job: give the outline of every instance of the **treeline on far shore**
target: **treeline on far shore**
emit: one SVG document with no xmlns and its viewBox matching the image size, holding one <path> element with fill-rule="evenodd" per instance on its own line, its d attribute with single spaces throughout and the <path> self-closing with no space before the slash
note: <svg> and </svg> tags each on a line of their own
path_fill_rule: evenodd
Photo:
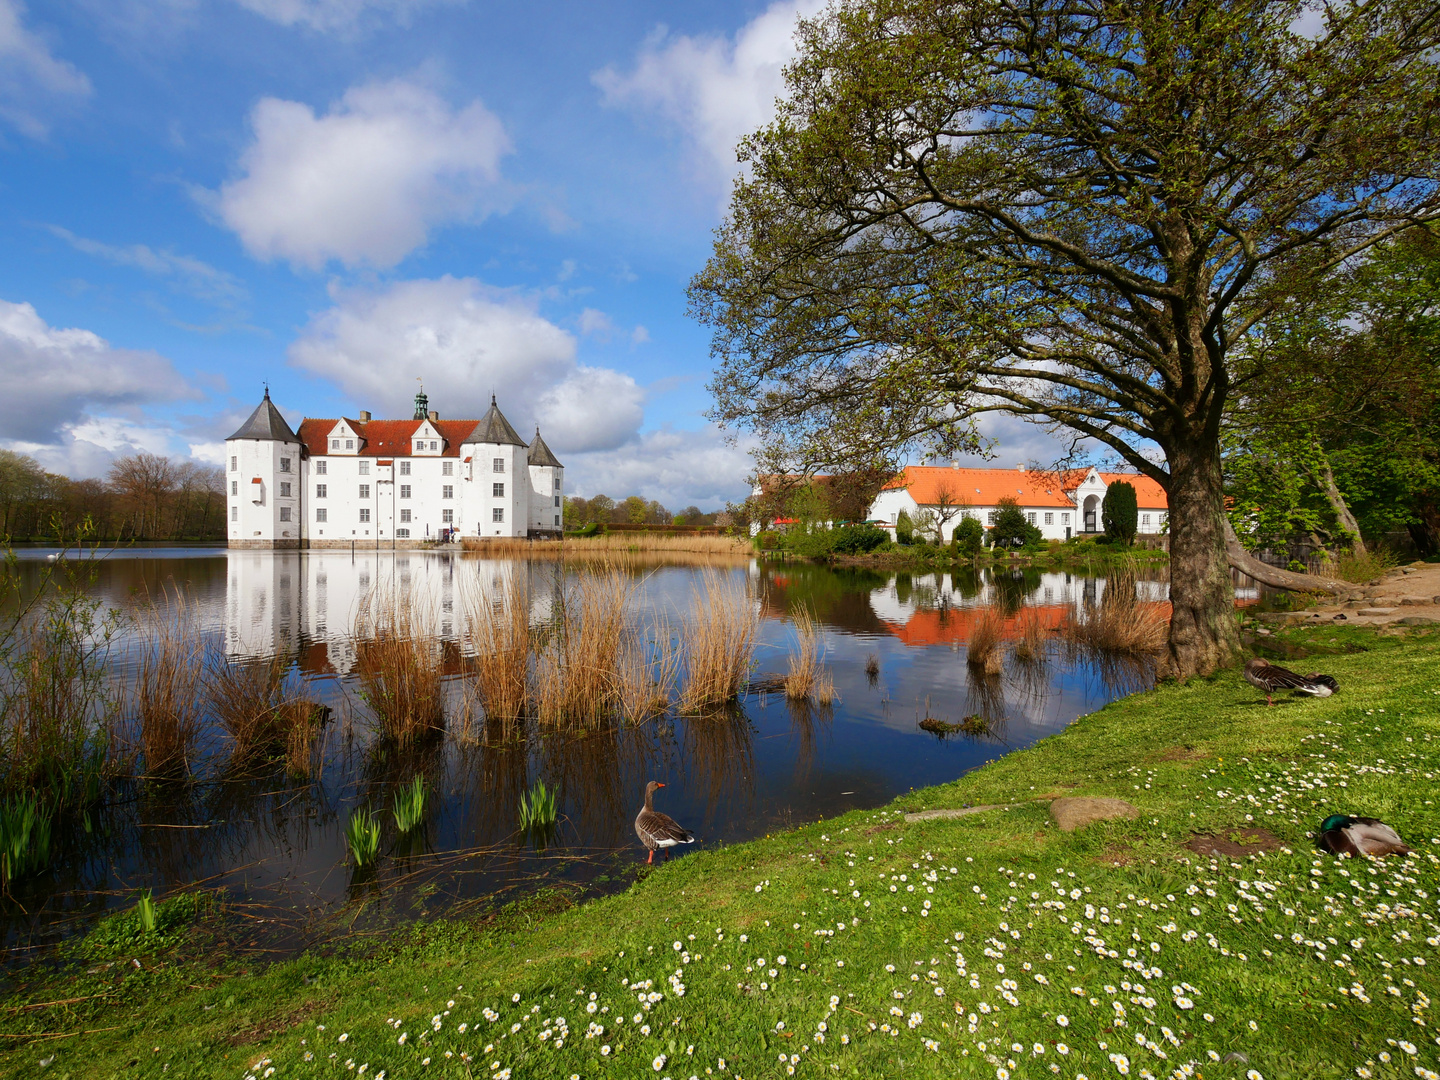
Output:
<svg viewBox="0 0 1440 1080">
<path fill-rule="evenodd" d="M 53 539 L 59 535 L 72 536 L 88 520 L 87 535 L 97 540 L 223 540 L 225 510 L 224 478 L 222 468 L 142 452 L 116 459 L 104 478 L 74 479 L 44 470 L 34 458 L 9 450 L 0 450 L 0 534 L 16 541 Z"/>
</svg>

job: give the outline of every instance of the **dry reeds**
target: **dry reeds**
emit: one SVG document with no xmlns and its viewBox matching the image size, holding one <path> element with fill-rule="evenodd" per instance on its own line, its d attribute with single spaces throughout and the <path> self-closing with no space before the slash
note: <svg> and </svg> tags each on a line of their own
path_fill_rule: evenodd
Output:
<svg viewBox="0 0 1440 1080">
<path fill-rule="evenodd" d="M 750 558 L 754 551 L 744 539 L 729 536 L 620 532 L 592 537 L 534 541 L 515 538 L 483 538 L 466 542 L 466 551 L 477 553 L 487 558 L 518 557 L 529 559 L 550 558 L 579 561 L 591 560 L 613 563 L 635 555 L 662 556 L 672 554 L 691 554 L 717 558 Z"/>
<path fill-rule="evenodd" d="M 1041 664 L 1048 658 L 1048 643 L 1045 629 L 1038 612 L 1028 609 L 1022 613 L 1019 624 L 1019 636 L 1014 648 L 1015 658 L 1025 664 Z"/>
<path fill-rule="evenodd" d="M 990 675 L 1000 674 L 1003 666 L 1003 657 L 1000 647 L 1003 634 L 1003 617 L 996 607 L 987 607 L 980 610 L 972 630 L 967 646 L 966 661 L 969 666 L 979 669 Z"/>
<path fill-rule="evenodd" d="M 471 592 L 466 597 L 471 637 L 475 652 L 475 694 L 487 720 L 509 733 L 515 722 L 526 714 L 530 697 L 529 675 L 532 646 L 529 605 L 530 599 L 525 580 L 517 572 L 494 598 Z"/>
<path fill-rule="evenodd" d="M 139 727 L 139 739 L 147 773 L 154 776 L 188 776 L 200 722 L 201 638 L 193 616 L 183 596 L 176 596 L 170 610 L 163 613 L 154 605 L 150 606 L 132 689 L 132 700 Z"/>
<path fill-rule="evenodd" d="M 355 618 L 356 670 L 365 699 L 378 722 L 382 737 L 400 746 L 408 746 L 442 731 L 444 724 L 443 656 L 440 639 L 421 624 L 413 596 L 395 589 L 385 590 L 373 589 L 362 598 Z"/>
<path fill-rule="evenodd" d="M 1164 651 L 1168 636 L 1168 624 L 1161 604 L 1140 602 L 1137 597 L 1135 573 L 1130 567 L 1120 567 L 1110 573 L 1099 604 L 1071 614 L 1062 627 L 1062 635 L 1068 643 L 1097 653 L 1132 656 L 1148 656 Z"/>
<path fill-rule="evenodd" d="M 631 723 L 640 723 L 663 714 L 669 707 L 680 666 L 680 652 L 670 627 L 665 622 L 657 620 L 643 634 L 631 633 L 623 646 L 617 673 L 620 711 Z"/>
<path fill-rule="evenodd" d="M 265 661 L 231 663 L 217 650 L 208 655 L 203 674 L 204 698 L 209 714 L 216 719 L 232 741 L 231 764 L 239 768 L 256 761 L 284 757 L 289 775 L 307 779 L 314 772 L 313 745 L 328 708 L 306 698 L 303 679 L 290 680 L 287 662 L 278 656 Z"/>
<path fill-rule="evenodd" d="M 583 575 L 557 597 L 550 625 L 536 665 L 536 713 L 543 723 L 588 724 L 620 711 L 620 663 L 626 636 L 626 609 L 633 586 L 619 571 L 613 571 Z"/>
<path fill-rule="evenodd" d="M 692 601 L 690 622 L 687 628 L 686 678 L 680 701 L 682 711 L 691 712 L 734 700 L 745 686 L 751 669 L 759 618 L 758 611 L 744 584 L 724 577 L 713 571 L 707 571 L 703 578 L 703 591 L 697 588 Z"/>
<path fill-rule="evenodd" d="M 792 700 L 812 700 L 821 705 L 832 705 L 836 698 L 832 677 L 822 664 L 824 650 L 822 645 L 819 624 L 808 609 L 800 608 L 793 618 L 797 636 L 797 648 L 788 658 L 789 671 L 783 679 L 783 686 L 787 697 Z"/>
</svg>

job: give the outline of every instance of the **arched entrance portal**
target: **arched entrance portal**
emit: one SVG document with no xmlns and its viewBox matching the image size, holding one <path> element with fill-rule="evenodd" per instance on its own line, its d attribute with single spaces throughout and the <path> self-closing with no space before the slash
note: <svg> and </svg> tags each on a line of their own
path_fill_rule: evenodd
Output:
<svg viewBox="0 0 1440 1080">
<path fill-rule="evenodd" d="M 1089 495 L 1084 499 L 1083 508 L 1084 532 L 1091 533 L 1098 531 L 1098 526 L 1097 522 L 1100 499 L 1095 495 Z"/>
</svg>

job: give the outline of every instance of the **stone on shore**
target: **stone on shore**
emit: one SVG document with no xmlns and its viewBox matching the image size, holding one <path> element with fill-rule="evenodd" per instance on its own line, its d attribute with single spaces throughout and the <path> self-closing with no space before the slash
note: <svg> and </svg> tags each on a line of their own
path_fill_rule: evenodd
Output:
<svg viewBox="0 0 1440 1080">
<path fill-rule="evenodd" d="M 1059 828 L 1065 832 L 1070 832 L 1094 822 L 1121 818 L 1134 819 L 1139 817 L 1138 809 L 1124 800 L 1106 797 L 1064 797 L 1051 802 L 1050 811 Z"/>
</svg>

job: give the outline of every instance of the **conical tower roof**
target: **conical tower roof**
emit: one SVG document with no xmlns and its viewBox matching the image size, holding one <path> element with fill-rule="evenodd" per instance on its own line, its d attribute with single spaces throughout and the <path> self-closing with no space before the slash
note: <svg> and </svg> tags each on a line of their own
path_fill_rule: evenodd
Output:
<svg viewBox="0 0 1440 1080">
<path fill-rule="evenodd" d="M 481 443 L 525 446 L 525 443 L 499 410 L 493 394 L 492 403 L 488 412 L 478 423 L 473 431 L 464 441 L 468 443 Z"/>
<path fill-rule="evenodd" d="M 529 447 L 528 456 L 528 464 L 534 466 L 544 466 L 564 468 L 542 438 L 537 427 L 535 436 Z"/>
<path fill-rule="evenodd" d="M 300 441 L 271 401 L 267 388 L 263 399 L 248 419 L 229 439 L 256 439 L 296 443 Z"/>
</svg>

